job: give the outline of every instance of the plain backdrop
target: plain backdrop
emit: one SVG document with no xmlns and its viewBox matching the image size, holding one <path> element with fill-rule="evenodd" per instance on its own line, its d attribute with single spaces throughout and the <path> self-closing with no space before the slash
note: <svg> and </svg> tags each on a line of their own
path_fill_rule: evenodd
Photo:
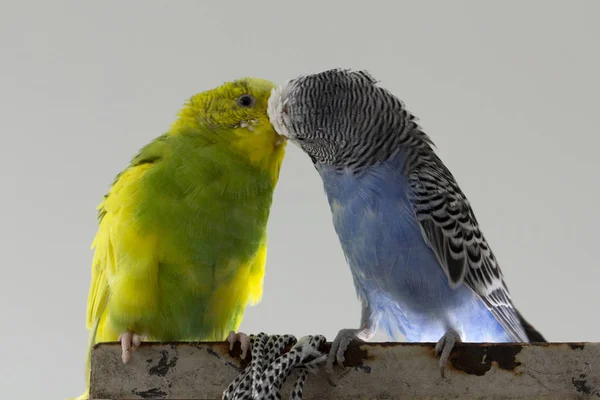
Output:
<svg viewBox="0 0 600 400">
<path fill-rule="evenodd" d="M 529 321 L 552 341 L 600 341 L 598 310 L 600 198 L 599 166 L 600 52 L 600 1 L 356 1 L 207 2 L 201 1 L 1 2 L 0 7 L 0 92 L 1 254 L 0 301 L 2 357 L 0 379 L 4 399 L 61 399 L 81 393 L 87 333 L 84 324 L 92 254 L 89 248 L 97 227 L 95 209 L 115 176 L 141 146 L 165 131 L 188 96 L 242 76 L 256 76 L 279 82 L 303 74 L 338 67 L 368 70 L 405 103 L 437 145 L 440 154 L 462 186 L 503 269 L 515 303 Z M 308 334 L 323 333 L 331 340 L 340 328 L 358 327 L 360 309 L 347 266 L 336 237 L 321 182 L 308 157 L 289 145 L 269 222 L 269 250 L 263 302 L 248 310 L 241 328 L 250 332 Z"/>
</svg>

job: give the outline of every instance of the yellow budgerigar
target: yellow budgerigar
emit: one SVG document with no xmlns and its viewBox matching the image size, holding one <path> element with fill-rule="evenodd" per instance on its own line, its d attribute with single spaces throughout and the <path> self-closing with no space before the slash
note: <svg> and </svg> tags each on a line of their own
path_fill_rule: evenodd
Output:
<svg viewBox="0 0 600 400">
<path fill-rule="evenodd" d="M 247 305 L 260 301 L 266 260 L 267 225 L 272 199 L 284 154 L 285 140 L 273 130 L 266 112 L 268 99 L 274 84 L 261 79 L 244 78 L 193 96 L 185 105 L 168 131 L 141 149 L 127 168 L 118 175 L 99 207 L 99 228 L 93 244 L 95 249 L 87 311 L 87 326 L 90 331 L 87 371 L 89 379 L 89 352 L 95 343 L 120 340 L 123 362 L 127 362 L 142 340 L 159 341 L 242 340 L 244 349 L 248 347 L 247 337 L 235 335 Z M 89 384 L 80 399 L 87 399 Z"/>
</svg>

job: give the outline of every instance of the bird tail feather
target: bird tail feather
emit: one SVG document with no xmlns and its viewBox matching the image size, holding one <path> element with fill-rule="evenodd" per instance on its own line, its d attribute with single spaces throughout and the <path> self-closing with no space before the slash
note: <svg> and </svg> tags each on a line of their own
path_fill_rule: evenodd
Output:
<svg viewBox="0 0 600 400">
<path fill-rule="evenodd" d="M 523 327 L 528 338 L 529 342 L 539 343 L 543 343 L 547 342 L 541 333 L 534 328 L 531 324 L 526 321 L 519 311 L 517 311 L 517 315 L 520 322 Z"/>
</svg>

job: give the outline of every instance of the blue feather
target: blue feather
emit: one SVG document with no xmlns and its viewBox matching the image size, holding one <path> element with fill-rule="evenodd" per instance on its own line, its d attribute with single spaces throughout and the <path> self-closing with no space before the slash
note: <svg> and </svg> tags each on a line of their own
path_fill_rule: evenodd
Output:
<svg viewBox="0 0 600 400">
<path fill-rule="evenodd" d="M 372 322 L 385 330 L 393 340 L 399 330 L 410 342 L 436 342 L 451 328 L 456 330 L 465 342 L 510 342 L 511 337 L 491 313 L 478 295 L 464 283 L 453 289 L 449 285 L 448 280 L 434 253 L 425 240 L 409 199 L 410 186 L 402 171 L 405 159 L 401 152 L 384 162 L 367 168 L 357 175 L 347 168 L 341 171 L 325 164 L 316 164 L 322 178 L 332 212 L 334 225 L 350 267 L 359 299 L 367 302 L 372 312 Z"/>
</svg>

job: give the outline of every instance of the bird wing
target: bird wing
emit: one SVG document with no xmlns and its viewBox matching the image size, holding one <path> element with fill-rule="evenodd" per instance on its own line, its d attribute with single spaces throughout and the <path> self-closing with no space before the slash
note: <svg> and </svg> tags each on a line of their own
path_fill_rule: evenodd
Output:
<svg viewBox="0 0 600 400">
<path fill-rule="evenodd" d="M 420 224 L 421 230 L 425 240 L 435 253 L 440 264 L 447 276 L 451 287 L 456 287 L 463 282 L 479 296 L 494 316 L 515 341 L 528 341 L 512 302 L 500 268 L 479 227 L 478 223 L 468 200 L 459 187 L 451 173 L 435 155 L 433 161 L 423 163 L 410 174 L 409 183 L 412 189 L 410 197 L 415 215 Z"/>
<path fill-rule="evenodd" d="M 91 330 L 95 330 L 104 312 L 110 293 L 110 282 L 118 274 L 118 270 L 135 257 L 137 267 L 158 268 L 158 257 L 155 237 L 145 236 L 133 229 L 132 220 L 140 187 L 140 180 L 153 165 L 149 162 L 130 166 L 125 171 L 118 175 L 109 192 L 98 207 L 99 225 L 92 247 L 95 251 L 92 264 L 92 272 L 90 288 L 88 298 L 86 326 Z"/>
</svg>

